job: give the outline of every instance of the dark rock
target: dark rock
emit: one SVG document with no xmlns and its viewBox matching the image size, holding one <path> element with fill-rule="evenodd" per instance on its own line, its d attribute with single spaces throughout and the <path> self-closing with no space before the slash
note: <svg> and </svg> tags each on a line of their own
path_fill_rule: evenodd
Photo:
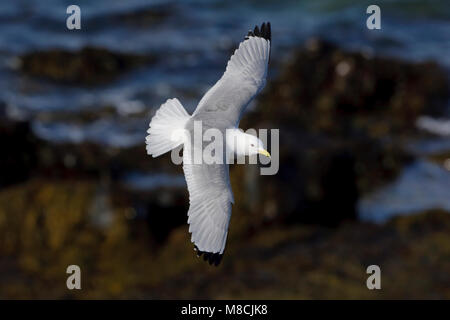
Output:
<svg viewBox="0 0 450 320">
<path fill-rule="evenodd" d="M 176 6 L 172 4 L 162 4 L 158 5 L 154 5 L 150 7 L 146 8 L 139 8 L 135 10 L 127 12 L 120 13 L 110 18 L 116 23 L 122 23 L 141 28 L 146 27 L 153 26 L 164 21 L 176 12 Z"/>
<path fill-rule="evenodd" d="M 312 39 L 305 48 L 297 51 L 291 61 L 285 65 L 278 78 L 270 82 L 268 87 L 263 93 L 257 114 L 280 126 L 291 125 L 308 132 L 342 136 L 356 136 L 364 134 L 370 137 L 381 138 L 388 134 L 410 134 L 414 129 L 414 121 L 417 116 L 425 113 L 438 115 L 449 95 L 445 71 L 433 62 L 415 64 L 389 58 L 369 57 L 359 53 L 346 52 L 331 44 Z"/>
<path fill-rule="evenodd" d="M 32 175 L 37 166 L 37 152 L 39 141 L 33 134 L 28 122 L 11 122 L 4 119 L 0 119 L 0 148 L 2 151 L 2 155 L 0 158 L 0 188 L 24 181 Z"/>
<path fill-rule="evenodd" d="M 65 83 L 88 85 L 93 85 L 105 83 L 113 80 L 118 76 L 138 66 L 148 63 L 154 62 L 156 58 L 149 56 L 141 56 L 133 54 L 117 53 L 102 48 L 86 47 L 81 50 L 74 52 L 61 49 L 57 49 L 28 53 L 20 57 L 21 62 L 20 66 L 20 70 L 26 74 Z"/>
<path fill-rule="evenodd" d="M 111 105 L 106 105 L 101 107 L 95 106 L 85 108 L 76 112 L 72 111 L 68 111 L 64 110 L 55 112 L 56 111 L 48 111 L 50 112 L 42 111 L 36 115 L 36 119 L 45 123 L 48 122 L 50 123 L 55 122 L 71 123 L 80 124 L 87 124 L 100 119 L 103 119 L 119 117 L 117 113 L 117 108 Z"/>
<path fill-rule="evenodd" d="M 264 201 L 274 201 L 280 218 L 288 221 L 309 222 L 333 225 L 343 220 L 356 218 L 355 206 L 360 195 L 381 186 L 394 178 L 401 168 L 413 158 L 404 148 L 405 141 L 419 134 L 415 127 L 415 118 L 423 114 L 438 114 L 444 110 L 445 102 L 449 95 L 445 72 L 433 63 L 410 63 L 391 58 L 369 57 L 360 53 L 346 52 L 331 44 L 313 40 L 308 42 L 306 47 L 297 51 L 275 79 L 271 80 L 259 99 L 257 109 L 242 118 L 241 128 L 280 128 L 280 169 L 278 175 L 271 177 L 262 177 L 260 184 L 260 212 L 269 205 Z"/>
</svg>

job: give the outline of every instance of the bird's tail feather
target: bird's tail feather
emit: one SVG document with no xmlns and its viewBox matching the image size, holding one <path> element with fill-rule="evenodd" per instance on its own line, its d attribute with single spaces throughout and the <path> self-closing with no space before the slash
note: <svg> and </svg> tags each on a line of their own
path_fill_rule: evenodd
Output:
<svg viewBox="0 0 450 320">
<path fill-rule="evenodd" d="M 178 99 L 174 98 L 166 101 L 157 111 L 151 120 L 147 132 L 148 134 L 146 138 L 146 149 L 148 154 L 156 157 L 169 151 L 179 146 L 184 142 L 182 133 L 186 123 L 190 117 L 186 110 L 181 104 Z"/>
</svg>

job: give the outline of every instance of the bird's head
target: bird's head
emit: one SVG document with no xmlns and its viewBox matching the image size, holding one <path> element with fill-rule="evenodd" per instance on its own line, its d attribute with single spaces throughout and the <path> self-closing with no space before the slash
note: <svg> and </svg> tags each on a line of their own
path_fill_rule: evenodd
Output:
<svg viewBox="0 0 450 320">
<path fill-rule="evenodd" d="M 263 142 L 257 137 L 253 135 L 241 131 L 237 136 L 237 147 L 235 151 L 238 156 L 249 156 L 261 154 L 265 156 L 270 158 L 270 154 L 265 148 Z"/>
</svg>

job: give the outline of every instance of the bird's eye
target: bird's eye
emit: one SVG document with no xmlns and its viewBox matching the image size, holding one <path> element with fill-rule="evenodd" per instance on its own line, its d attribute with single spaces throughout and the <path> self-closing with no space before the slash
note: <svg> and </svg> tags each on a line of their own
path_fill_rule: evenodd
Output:
<svg viewBox="0 0 450 320">
<path fill-rule="evenodd" d="M 252 144 L 251 143 L 251 147 L 254 147 L 256 145 Z"/>
</svg>

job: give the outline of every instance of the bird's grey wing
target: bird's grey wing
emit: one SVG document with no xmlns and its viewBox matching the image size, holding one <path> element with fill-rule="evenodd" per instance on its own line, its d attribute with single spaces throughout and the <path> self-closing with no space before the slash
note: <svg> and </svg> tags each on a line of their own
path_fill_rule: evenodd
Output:
<svg viewBox="0 0 450 320">
<path fill-rule="evenodd" d="M 234 53 L 228 62 L 225 72 L 221 78 L 204 96 L 199 103 L 193 115 L 193 118 L 203 119 L 207 113 L 214 113 L 216 117 L 221 117 L 232 125 L 237 126 L 245 108 L 249 103 L 265 85 L 270 53 L 271 31 L 270 23 L 263 23 L 260 30 L 256 25 L 254 31 L 250 31 L 244 41 L 240 43 L 239 47 Z"/>
<path fill-rule="evenodd" d="M 228 164 L 207 164 L 203 161 L 200 165 L 193 162 L 193 145 L 188 141 L 184 144 L 183 159 L 183 168 L 188 188 L 190 205 L 188 213 L 189 232 L 192 233 L 192 242 L 194 243 L 199 254 L 204 253 L 205 260 L 208 259 L 210 263 L 218 263 L 224 250 L 228 231 L 228 227 L 231 216 L 231 205 L 234 201 L 230 185 Z"/>
</svg>

